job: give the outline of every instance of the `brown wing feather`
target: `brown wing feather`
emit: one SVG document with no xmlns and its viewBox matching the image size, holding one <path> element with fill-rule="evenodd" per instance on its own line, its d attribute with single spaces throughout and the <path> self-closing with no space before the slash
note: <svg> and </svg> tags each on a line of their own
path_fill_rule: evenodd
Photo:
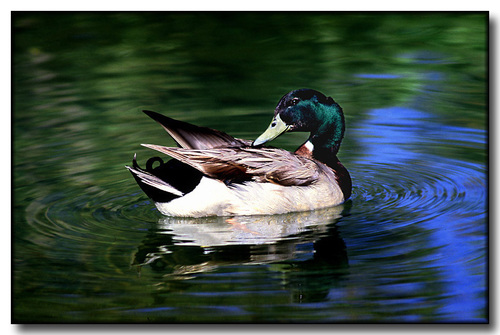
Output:
<svg viewBox="0 0 500 335">
<path fill-rule="evenodd" d="M 223 132 L 210 128 L 197 126 L 189 123 L 173 119 L 155 112 L 144 110 L 143 112 L 159 123 L 172 137 L 180 147 L 192 149 L 207 149 L 217 147 L 225 147 L 229 146 L 236 147 L 250 145 L 251 141 L 239 139 L 233 137 Z"/>
<path fill-rule="evenodd" d="M 260 182 L 271 182 L 286 186 L 303 186 L 311 184 L 318 179 L 320 169 L 316 163 L 308 158 L 302 157 L 281 149 L 271 148 L 255 148 L 251 147 L 229 148 L 219 148 L 199 150 L 166 147 L 155 145 L 143 144 L 144 146 L 161 152 L 192 166 L 211 177 L 226 181 L 243 180 L 254 180 Z"/>
</svg>

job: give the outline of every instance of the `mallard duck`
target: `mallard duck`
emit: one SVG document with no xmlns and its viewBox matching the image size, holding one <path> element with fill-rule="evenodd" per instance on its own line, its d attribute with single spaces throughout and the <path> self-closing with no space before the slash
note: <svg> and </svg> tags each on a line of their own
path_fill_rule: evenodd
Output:
<svg viewBox="0 0 500 335">
<path fill-rule="evenodd" d="M 318 209 L 340 204 L 351 196 L 351 179 L 347 170 L 338 160 L 337 155 L 345 130 L 343 110 L 332 98 L 312 89 L 300 89 L 289 92 L 281 98 L 275 109 L 273 118 L 267 130 L 254 141 L 235 138 L 223 132 L 173 119 L 152 111 L 143 112 L 162 125 L 180 147 L 168 147 L 150 144 L 141 144 L 174 158 L 165 163 L 160 157 L 149 158 L 145 169 L 140 168 L 134 155 L 133 166 L 127 166 L 141 188 L 154 202 L 159 211 L 164 215 L 187 217 L 275 214 Z M 309 138 L 294 152 L 262 145 L 284 133 L 292 131 L 310 132 Z"/>
</svg>

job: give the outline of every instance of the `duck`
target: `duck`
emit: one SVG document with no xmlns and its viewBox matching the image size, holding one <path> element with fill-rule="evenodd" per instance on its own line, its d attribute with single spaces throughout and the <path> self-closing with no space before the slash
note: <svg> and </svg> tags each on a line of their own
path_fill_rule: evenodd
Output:
<svg viewBox="0 0 500 335">
<path fill-rule="evenodd" d="M 166 216 L 185 217 L 268 215 L 316 210 L 342 204 L 351 196 L 352 184 L 350 175 L 337 156 L 345 131 L 345 121 L 342 108 L 333 99 L 314 89 L 304 88 L 291 91 L 282 97 L 275 108 L 272 120 L 267 129 L 253 141 L 236 138 L 221 131 L 177 120 L 156 112 L 146 110 L 142 111 L 162 126 L 177 144 L 177 148 L 151 144 L 141 145 L 171 157 L 166 163 L 159 155 L 148 159 L 145 170 L 139 166 L 136 153 L 130 166 L 126 166 L 142 190 L 154 203 L 159 212 Z M 309 132 L 309 138 L 293 152 L 264 144 L 287 132 Z"/>
</svg>

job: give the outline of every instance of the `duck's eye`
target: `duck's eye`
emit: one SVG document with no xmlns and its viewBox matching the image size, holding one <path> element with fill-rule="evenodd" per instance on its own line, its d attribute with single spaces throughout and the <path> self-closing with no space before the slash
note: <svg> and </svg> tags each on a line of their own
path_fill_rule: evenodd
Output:
<svg viewBox="0 0 500 335">
<path fill-rule="evenodd" d="M 299 98 L 293 98 L 291 101 L 291 105 L 293 106 L 298 104 L 300 100 Z"/>
</svg>

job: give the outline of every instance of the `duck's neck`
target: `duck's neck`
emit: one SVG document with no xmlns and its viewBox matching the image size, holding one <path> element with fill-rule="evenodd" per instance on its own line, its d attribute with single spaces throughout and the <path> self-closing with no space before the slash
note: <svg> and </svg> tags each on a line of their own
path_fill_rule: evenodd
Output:
<svg viewBox="0 0 500 335">
<path fill-rule="evenodd" d="M 296 154 L 310 158 L 313 158 L 322 162 L 333 168 L 337 165 L 338 159 L 336 155 L 338 151 L 338 147 L 316 147 L 309 139 L 295 151 Z"/>
<path fill-rule="evenodd" d="M 335 114 L 328 110 L 329 115 L 323 115 L 323 120 L 328 120 L 321 123 L 317 130 L 312 133 L 306 142 L 295 151 L 296 154 L 317 160 L 327 165 L 334 170 L 340 187 L 344 195 L 344 199 L 348 199 L 351 195 L 352 183 L 349 173 L 337 158 L 337 154 L 339 150 L 341 142 L 343 138 L 345 129 L 344 117 L 340 106 L 336 105 L 329 108 L 337 108 Z"/>
<path fill-rule="evenodd" d="M 334 103 L 329 105 L 319 104 L 315 104 L 312 108 L 314 117 L 310 117 L 308 122 L 309 126 L 310 135 L 308 139 L 298 150 L 304 153 L 310 152 L 311 154 L 314 153 L 314 157 L 319 160 L 327 163 L 324 159 L 331 157 L 336 157 L 342 140 L 344 135 L 345 127 L 344 115 L 341 107 L 338 104 Z"/>
<path fill-rule="evenodd" d="M 336 156 L 343 138 L 345 130 L 345 122 L 342 108 L 337 104 L 335 103 L 331 105 L 320 105 L 315 109 L 316 119 L 316 126 L 311 130 L 311 134 L 308 141 L 312 146 L 311 150 L 320 161 L 320 157 L 332 157 Z"/>
<path fill-rule="evenodd" d="M 334 150 L 333 148 L 321 148 L 316 149 L 313 143 L 308 140 L 301 146 L 295 151 L 296 154 L 320 161 L 328 166 L 335 171 L 336 178 L 339 185 L 342 191 L 344 196 L 344 200 L 347 200 L 351 195 L 352 187 L 352 183 L 350 175 L 348 171 L 337 158 L 336 153 L 339 149 Z"/>
</svg>

